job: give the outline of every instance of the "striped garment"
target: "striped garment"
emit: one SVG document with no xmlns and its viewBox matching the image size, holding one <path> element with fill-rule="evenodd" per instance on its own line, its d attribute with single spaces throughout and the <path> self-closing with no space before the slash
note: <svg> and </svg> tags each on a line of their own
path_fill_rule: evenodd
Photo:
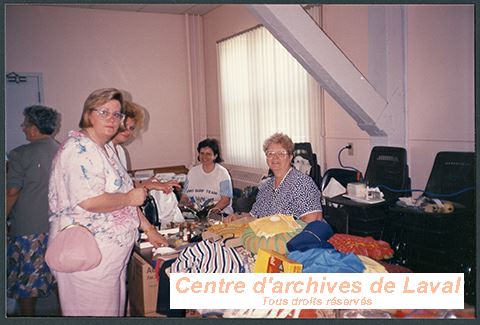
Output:
<svg viewBox="0 0 480 325">
<path fill-rule="evenodd" d="M 176 260 L 171 264 L 171 273 L 244 273 L 245 270 L 242 259 L 237 251 L 231 247 L 227 247 L 221 242 L 211 242 L 208 240 L 204 240 L 192 246 L 190 246 L 181 251 Z"/>
</svg>

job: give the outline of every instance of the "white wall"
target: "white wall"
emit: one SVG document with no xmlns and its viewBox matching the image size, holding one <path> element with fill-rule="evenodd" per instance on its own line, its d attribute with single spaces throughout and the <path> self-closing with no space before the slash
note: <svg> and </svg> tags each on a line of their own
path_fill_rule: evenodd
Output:
<svg viewBox="0 0 480 325">
<path fill-rule="evenodd" d="M 474 50 L 473 25 L 474 9 L 472 5 L 412 5 L 406 7 L 406 42 L 407 146 L 412 187 L 423 189 L 429 176 L 435 154 L 439 151 L 474 151 Z M 368 5 L 323 5 L 323 27 L 325 32 L 348 57 L 357 68 L 368 78 Z M 216 88 L 216 55 L 213 49 L 216 41 L 256 25 L 256 20 L 249 12 L 240 6 L 225 5 L 204 16 L 205 47 L 206 55 L 207 102 L 210 116 L 207 128 L 208 134 L 219 134 L 218 119 L 218 96 Z M 328 94 L 325 99 L 326 141 L 326 160 L 327 168 L 338 167 L 337 152 L 348 142 L 354 142 L 354 156 L 349 156 L 344 152 L 342 162 L 346 165 L 353 166 L 365 172 L 371 148 L 370 140 L 367 134 L 359 128 L 355 122 Z"/>
<path fill-rule="evenodd" d="M 40 6 L 6 5 L 6 72 L 39 72 L 43 74 L 45 102 L 62 113 L 62 127 L 56 139 L 63 141 L 69 130 L 77 129 L 84 100 L 95 89 L 106 87 L 115 87 L 128 92 L 136 102 L 148 110 L 151 121 L 144 133 L 131 144 L 127 146 L 134 168 L 142 168 L 183 164 L 188 165 L 191 160 L 191 133 L 186 63 L 187 52 L 184 19 L 182 15 L 174 15 Z"/>
<path fill-rule="evenodd" d="M 368 5 L 325 5 L 323 8 L 323 30 L 351 61 L 368 80 Z M 353 155 L 349 156 L 345 150 L 342 154 L 342 163 L 346 166 L 352 166 L 364 172 L 368 161 L 371 148 L 371 144 L 368 134 L 360 129 L 352 118 L 347 113 L 333 98 L 326 94 L 325 99 L 326 147 L 327 168 L 340 167 L 337 157 L 338 151 L 348 143 L 353 143 Z"/>
<path fill-rule="evenodd" d="M 8 5 L 6 11 L 6 72 L 43 72 L 45 102 L 62 112 L 62 129 L 57 139 L 63 139 L 67 131 L 76 128 L 84 100 L 92 90 L 102 87 L 113 86 L 130 92 L 136 102 L 148 109 L 152 122 L 142 137 L 127 147 L 133 157 L 133 167 L 140 168 L 190 163 L 192 146 L 188 104 L 187 50 L 183 16 L 70 8 Z M 425 186 L 436 152 L 443 150 L 474 151 L 474 40 L 473 27 L 474 10 L 472 5 L 406 5 L 407 18 L 406 37 L 407 148 L 413 187 L 421 188 Z M 203 17 L 207 116 L 207 135 L 219 138 L 220 130 L 218 106 L 216 41 L 255 26 L 258 22 L 244 5 L 223 5 Z M 323 29 L 368 79 L 368 5 L 324 5 Z M 327 168 L 338 167 L 337 152 L 347 142 L 354 142 L 354 156 L 344 155 L 344 163 L 365 170 L 371 146 L 369 138 L 341 108 L 334 100 L 326 96 L 325 108 L 326 124 Z"/>
<path fill-rule="evenodd" d="M 435 154 L 439 151 L 475 151 L 474 78 L 474 9 L 472 5 L 447 5 L 443 6 L 427 5 L 409 6 L 407 21 L 408 20 L 407 72 L 408 150 L 413 177 L 412 186 L 422 188 L 427 181 L 429 173 L 432 167 Z"/>
</svg>

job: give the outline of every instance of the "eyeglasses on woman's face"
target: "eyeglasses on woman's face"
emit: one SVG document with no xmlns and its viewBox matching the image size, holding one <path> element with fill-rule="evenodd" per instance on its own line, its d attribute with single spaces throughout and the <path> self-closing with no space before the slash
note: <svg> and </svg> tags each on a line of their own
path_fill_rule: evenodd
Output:
<svg viewBox="0 0 480 325">
<path fill-rule="evenodd" d="M 110 116 L 114 116 L 112 117 L 117 121 L 122 121 L 124 118 L 125 116 L 126 115 L 120 112 L 111 112 L 108 110 L 104 108 L 96 109 L 94 108 L 90 109 L 90 110 L 95 112 L 101 119 L 106 120 L 110 118 Z"/>
<path fill-rule="evenodd" d="M 272 151 L 268 150 L 270 151 L 266 151 L 265 154 L 267 158 L 267 159 L 271 159 L 275 157 L 283 159 L 284 158 L 288 156 L 289 156 L 289 154 L 286 150 Z"/>
</svg>

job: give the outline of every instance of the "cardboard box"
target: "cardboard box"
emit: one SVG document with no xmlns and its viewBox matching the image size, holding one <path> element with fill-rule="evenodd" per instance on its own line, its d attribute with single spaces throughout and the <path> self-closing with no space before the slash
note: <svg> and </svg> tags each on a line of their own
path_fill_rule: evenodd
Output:
<svg viewBox="0 0 480 325">
<path fill-rule="evenodd" d="M 156 313 L 157 297 L 158 291 L 158 283 L 156 279 L 154 268 L 138 254 L 134 251 L 128 267 L 128 292 L 130 304 L 130 309 L 132 316 L 142 316 L 153 313 Z"/>
<path fill-rule="evenodd" d="M 136 309 L 132 306 L 131 310 L 130 308 L 130 314 L 127 316 L 134 317 L 153 317 L 166 318 L 166 315 L 159 314 L 155 312 L 144 314 L 140 311 Z"/>
<path fill-rule="evenodd" d="M 285 256 L 279 253 L 272 250 L 267 250 L 260 248 L 258 251 L 257 259 L 255 264 L 254 273 L 302 273 L 303 265 L 293 260 L 289 259 Z"/>
</svg>

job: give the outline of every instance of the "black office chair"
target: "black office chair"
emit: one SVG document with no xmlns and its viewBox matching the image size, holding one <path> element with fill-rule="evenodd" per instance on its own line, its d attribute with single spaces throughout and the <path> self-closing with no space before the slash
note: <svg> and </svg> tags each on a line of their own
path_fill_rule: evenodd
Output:
<svg viewBox="0 0 480 325">
<path fill-rule="evenodd" d="M 325 171 L 322 179 L 320 188 L 322 192 L 326 187 L 332 178 L 334 178 L 341 184 L 346 188 L 348 183 L 353 182 L 358 182 L 361 178 L 361 174 L 357 171 L 351 169 L 335 168 L 331 168 Z"/>
<path fill-rule="evenodd" d="M 456 202 L 470 209 L 474 210 L 475 206 L 475 190 L 465 190 L 475 186 L 475 156 L 473 152 L 439 152 L 436 156 L 432 170 L 425 189 L 425 195 L 429 197 L 435 197 L 435 194 L 440 194 L 459 193 L 447 198 L 450 201 Z"/>
<path fill-rule="evenodd" d="M 355 202 L 345 198 L 339 197 L 327 200 L 338 205 L 337 209 L 342 211 L 333 212 L 332 209 L 328 208 L 330 214 L 344 215 L 344 227 L 337 227 L 337 231 L 359 236 L 371 236 L 377 239 L 382 239 L 385 226 L 387 211 L 389 206 L 393 204 L 399 196 L 408 196 L 410 188 L 406 151 L 405 148 L 381 146 L 376 146 L 372 148 L 366 172 L 363 181 L 371 187 L 379 187 L 384 194 L 385 202 L 371 205 L 371 204 Z"/>
<path fill-rule="evenodd" d="M 320 184 L 322 179 L 321 174 L 321 169 L 317 161 L 317 157 L 315 153 L 313 153 L 311 143 L 305 142 L 301 143 L 295 143 L 294 146 L 293 156 L 292 163 L 294 162 L 296 157 L 299 156 L 309 161 L 310 166 L 310 170 L 308 174 L 314 181 L 316 185 L 320 188 Z"/>
<path fill-rule="evenodd" d="M 338 209 L 336 204 L 329 202 L 329 200 L 322 196 L 322 208 L 323 216 L 333 229 L 335 233 L 348 233 L 348 216 L 345 210 L 341 209 Z M 323 192 L 331 180 L 333 178 L 346 188 L 348 183 L 353 182 L 357 182 L 361 179 L 362 175 L 357 171 L 351 169 L 331 168 L 326 170 L 322 178 L 320 189 Z"/>
<path fill-rule="evenodd" d="M 400 147 L 376 146 L 372 148 L 364 179 L 368 186 L 373 187 L 379 186 L 381 191 L 383 192 L 386 200 L 395 201 L 401 196 L 409 196 L 412 194 L 406 190 L 410 190 L 410 181 L 407 160 L 407 153 L 405 149 Z"/>
<path fill-rule="evenodd" d="M 448 214 L 423 212 L 419 209 L 397 206 L 391 207 L 388 212 L 389 218 L 385 239 L 395 249 L 394 262 L 406 266 L 416 272 L 460 272 L 465 273 L 465 301 L 474 301 L 475 293 L 475 210 L 475 154 L 471 152 L 439 152 L 436 156 L 425 190 L 424 195 L 431 198 L 436 198 L 453 202 L 455 206 L 454 212 Z"/>
</svg>

